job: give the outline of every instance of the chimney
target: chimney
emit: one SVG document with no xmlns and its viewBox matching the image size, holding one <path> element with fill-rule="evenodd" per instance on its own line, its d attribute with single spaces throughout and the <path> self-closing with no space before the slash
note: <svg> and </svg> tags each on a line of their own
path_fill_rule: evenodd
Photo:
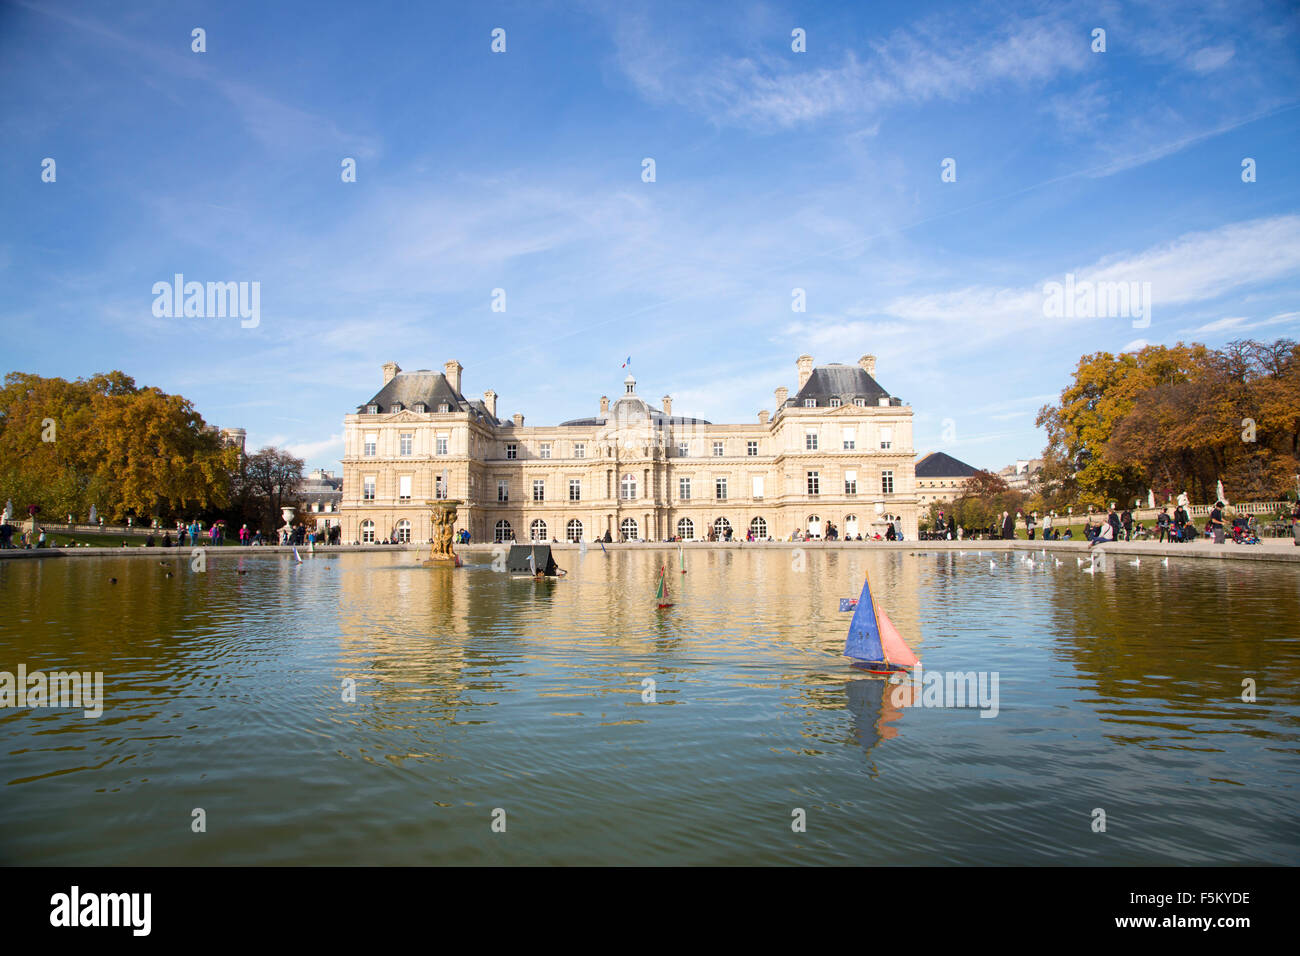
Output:
<svg viewBox="0 0 1300 956">
<path fill-rule="evenodd" d="M 804 354 L 797 359 L 798 376 L 798 389 L 802 389 L 811 375 L 813 370 L 813 359 L 811 355 Z"/>
<path fill-rule="evenodd" d="M 524 420 L 524 416 L 520 413 L 515 413 L 513 416 L 513 422 L 515 427 L 519 428 L 523 427 Z"/>
<path fill-rule="evenodd" d="M 769 419 L 769 412 L 766 410 L 761 410 L 758 414 L 759 423 L 764 425 L 768 423 Z"/>
<path fill-rule="evenodd" d="M 401 370 L 397 363 L 393 362 L 387 362 L 382 367 L 382 385 L 388 384 Z"/>
<path fill-rule="evenodd" d="M 496 405 L 497 393 L 493 390 L 489 390 L 484 393 L 484 404 L 490 414 L 494 417 L 496 416 Z"/>
<path fill-rule="evenodd" d="M 671 396 L 665 395 L 662 400 L 663 404 L 662 406 L 664 414 L 670 418 L 672 414 L 672 400 Z"/>
<path fill-rule="evenodd" d="M 869 375 L 874 375 L 876 362 L 876 357 L 873 355 L 864 355 L 859 360 L 860 367 Z"/>
<path fill-rule="evenodd" d="M 464 369 L 459 362 L 454 359 L 445 363 L 444 372 L 446 378 L 453 391 L 459 395 L 461 392 L 461 373 Z"/>
<path fill-rule="evenodd" d="M 788 390 L 785 386 L 775 389 L 775 397 L 776 405 L 778 410 L 785 404 L 788 398 Z"/>
<path fill-rule="evenodd" d="M 602 415 L 608 415 L 609 407 L 609 400 L 607 396 L 601 396 L 600 403 L 600 411 Z"/>
</svg>

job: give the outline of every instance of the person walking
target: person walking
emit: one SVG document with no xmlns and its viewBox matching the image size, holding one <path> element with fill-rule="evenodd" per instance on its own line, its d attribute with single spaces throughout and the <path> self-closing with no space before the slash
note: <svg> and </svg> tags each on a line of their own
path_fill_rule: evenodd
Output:
<svg viewBox="0 0 1300 956">
<path fill-rule="evenodd" d="M 1045 515 L 1043 521 L 1043 536 L 1044 540 L 1051 540 L 1053 524 L 1054 512 L 1049 511 Z"/>
<path fill-rule="evenodd" d="M 1123 529 L 1125 541 L 1131 541 L 1134 521 L 1132 513 L 1130 509 L 1126 508 L 1120 516 L 1121 525 Z"/>
<path fill-rule="evenodd" d="M 1035 533 L 1037 522 L 1037 515 L 1035 511 L 1025 516 L 1025 520 L 1027 533 L 1027 539 L 1031 541 L 1035 539 Z"/>
<path fill-rule="evenodd" d="M 1111 528 L 1110 540 L 1116 541 L 1120 540 L 1122 526 L 1120 519 L 1113 506 L 1109 510 L 1106 522 Z"/>
<path fill-rule="evenodd" d="M 1214 508 L 1211 512 L 1209 522 L 1213 535 L 1213 540 L 1216 545 L 1220 545 L 1224 543 L 1224 516 L 1223 512 L 1224 504 L 1222 501 L 1216 501 Z"/>
<path fill-rule="evenodd" d="M 1010 515 L 1008 511 L 1004 511 L 1002 517 L 1002 523 L 1001 534 L 1003 539 L 1014 539 L 1015 535 L 1015 519 Z"/>
</svg>

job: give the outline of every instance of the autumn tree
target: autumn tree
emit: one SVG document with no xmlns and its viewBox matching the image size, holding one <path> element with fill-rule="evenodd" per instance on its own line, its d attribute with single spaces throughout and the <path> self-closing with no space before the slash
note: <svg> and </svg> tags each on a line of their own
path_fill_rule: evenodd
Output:
<svg viewBox="0 0 1300 956">
<path fill-rule="evenodd" d="M 1297 453 L 1300 449 L 1300 353 L 1295 343 L 1284 339 L 1270 344 L 1242 340 L 1213 351 L 1202 345 L 1152 346 L 1116 357 L 1105 352 L 1083 357 L 1058 405 L 1043 407 L 1036 421 L 1049 431 L 1044 470 L 1045 497 L 1055 508 L 1067 500 L 1103 508 L 1111 500 L 1129 502 L 1153 489 L 1162 500 L 1185 490 L 1195 500 L 1212 501 L 1219 479 L 1236 499 L 1269 498 L 1283 494 L 1297 470 Z"/>
<path fill-rule="evenodd" d="M 8 374 L 0 394 L 0 495 L 14 499 L 16 508 L 35 503 L 48 518 L 71 513 L 85 518 L 92 504 L 108 519 L 121 519 L 131 512 L 142 518 L 219 508 L 227 502 L 231 473 L 237 464 L 238 450 L 224 446 L 186 399 L 151 388 L 138 388 L 130 377 L 116 371 L 73 382 L 16 372 Z"/>
</svg>

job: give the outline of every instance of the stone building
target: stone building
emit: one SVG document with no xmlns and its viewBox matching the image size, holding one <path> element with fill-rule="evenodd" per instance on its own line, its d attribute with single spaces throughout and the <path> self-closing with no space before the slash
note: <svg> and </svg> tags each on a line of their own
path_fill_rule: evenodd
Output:
<svg viewBox="0 0 1300 956">
<path fill-rule="evenodd" d="M 916 538 L 918 508 L 912 441 L 912 409 L 875 382 L 875 357 L 865 355 L 857 365 L 822 365 L 805 355 L 797 359 L 798 387 L 775 389 L 775 412 L 760 411 L 752 424 L 718 424 L 674 414 L 669 395 L 656 408 L 639 395 L 631 374 L 614 402 L 601 396 L 598 415 L 547 426 L 525 426 L 523 414 L 498 418 L 496 393 L 488 389 L 481 399 L 467 399 L 462 389 L 462 365 L 447 361 L 443 371 L 402 372 L 395 362 L 383 365 L 381 389 L 344 421 L 342 525 L 344 542 L 427 541 L 431 528 L 427 500 L 447 498 L 462 500 L 457 524 L 477 541 L 586 540 L 700 540 L 713 535 L 788 540 L 796 530 L 820 538 L 832 523 L 841 537 L 883 533 L 887 522 L 895 520 L 908 538 Z"/>
<path fill-rule="evenodd" d="M 916 462 L 915 471 L 918 500 L 922 508 L 927 508 L 931 502 L 953 501 L 960 496 L 966 482 L 976 472 L 975 468 L 943 452 L 936 452 L 927 455 Z"/>
<path fill-rule="evenodd" d="M 317 528 L 323 529 L 339 525 L 342 500 L 342 478 L 334 475 L 332 471 L 318 469 L 305 476 L 299 487 L 297 496 L 302 506 L 303 512 L 300 518 L 308 516 L 315 518 Z"/>
</svg>

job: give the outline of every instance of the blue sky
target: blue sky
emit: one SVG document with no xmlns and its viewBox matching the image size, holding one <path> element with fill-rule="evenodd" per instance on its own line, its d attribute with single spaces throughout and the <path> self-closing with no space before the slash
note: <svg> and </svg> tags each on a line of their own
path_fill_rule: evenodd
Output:
<svg viewBox="0 0 1300 956">
<path fill-rule="evenodd" d="M 250 446 L 285 444 L 316 466 L 338 469 L 343 417 L 377 390 L 385 360 L 411 370 L 460 360 L 468 397 L 498 391 L 500 413 L 543 425 L 597 413 L 600 394 L 618 394 L 628 354 L 644 397 L 674 396 L 674 412 L 722 422 L 752 421 L 780 385 L 794 387 L 797 355 L 850 363 L 873 352 L 880 384 L 915 407 L 915 444 L 991 469 L 1042 452 L 1034 412 L 1059 394 L 1081 353 L 1159 343 L 1300 335 L 1300 22 L 1288 3 L 686 4 L 626 2 L 604 4 L 0 3 L 0 368 L 73 378 L 115 368 L 194 401 L 208 422 L 247 428 Z M 245 329 L 236 318 L 156 318 L 152 285 L 180 273 L 188 280 L 260 282 L 261 323 Z M 1122 316 L 1045 318 L 1043 289 L 1072 272 L 1079 280 L 1151 282 L 1150 327 Z M 357 183 L 340 181 L 343 158 L 357 160 Z M 506 30 L 506 53 L 490 51 L 492 29 Z M 206 30 L 206 53 L 191 51 L 193 28 Z M 792 289 L 806 290 L 806 312 L 792 312 Z M 956 160 L 956 181 L 940 181 L 943 159 Z M 56 160 L 56 182 L 41 182 L 44 158 Z M 806 31 L 806 53 L 791 50 L 793 29 Z M 495 288 L 506 290 L 506 312 L 490 310 Z M 1241 181 L 1245 157 L 1256 161 L 1256 182 Z M 1096 27 L 1106 30 L 1106 52 L 1091 51 Z M 655 159 L 655 182 L 641 180 L 644 158 Z"/>
</svg>

